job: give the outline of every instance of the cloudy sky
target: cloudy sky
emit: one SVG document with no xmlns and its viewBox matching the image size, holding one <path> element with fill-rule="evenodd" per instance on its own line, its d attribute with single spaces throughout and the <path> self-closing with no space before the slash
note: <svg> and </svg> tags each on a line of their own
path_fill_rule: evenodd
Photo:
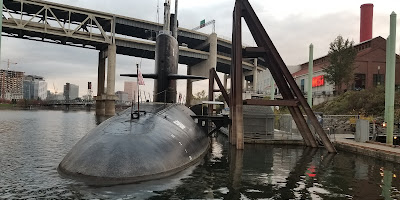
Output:
<svg viewBox="0 0 400 200">
<path fill-rule="evenodd" d="M 249 0 L 274 43 L 287 65 L 297 65 L 308 61 L 308 47 L 310 43 L 314 43 L 314 56 L 318 57 L 326 55 L 330 43 L 339 35 L 359 43 L 359 31 L 360 5 L 366 3 L 374 3 L 374 10 L 373 37 L 381 36 L 385 38 L 389 35 L 389 16 L 392 11 L 400 14 L 400 0 L 351 0 L 321 1 L 311 0 L 305 1 L 283 0 L 277 1 Z M 80 96 L 86 94 L 87 82 L 92 81 L 96 95 L 98 51 L 59 45 L 2 37 L 2 61 L 9 59 L 19 64 L 9 67 L 13 70 L 23 71 L 27 74 L 32 74 L 45 77 L 49 90 L 54 91 L 54 88 L 61 92 L 65 83 L 69 82 L 80 86 Z M 186 0 L 179 0 L 179 17 L 180 25 L 185 28 L 195 28 L 202 19 L 211 20 L 216 20 L 216 32 L 220 38 L 231 38 L 232 15 L 234 0 L 204 0 L 200 1 Z M 164 0 L 134 0 L 129 1 L 123 0 L 50 0 L 54 2 L 87 8 L 157 22 L 157 4 L 160 4 L 160 13 L 164 13 L 162 6 Z M 134 72 L 134 64 L 142 61 L 142 73 L 154 73 L 154 62 L 150 60 L 117 55 L 117 74 Z M 244 27 L 243 34 L 243 42 L 248 45 L 253 45 L 254 43 L 248 30 Z M 123 82 L 133 79 L 117 76 L 116 91 L 123 90 Z M 208 88 L 206 82 L 201 82 L 194 85 L 194 93 Z M 142 88 L 148 92 L 153 92 L 153 80 L 145 80 L 146 85 Z M 179 81 L 178 92 L 186 93 L 186 81 Z M 180 73 L 186 73 L 186 66 L 180 65 Z M 200 31 L 211 34 L 211 28 L 207 27 Z M 400 29 L 397 27 L 397 45 L 400 39 Z M 6 63 L 2 62 L 2 68 L 6 69 Z M 399 53 L 400 46 L 398 45 L 395 52 Z M 162 22 L 162 14 L 159 18 Z"/>
</svg>

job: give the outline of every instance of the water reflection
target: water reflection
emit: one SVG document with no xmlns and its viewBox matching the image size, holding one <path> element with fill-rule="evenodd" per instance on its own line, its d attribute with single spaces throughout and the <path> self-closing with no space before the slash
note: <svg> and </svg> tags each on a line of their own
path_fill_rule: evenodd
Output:
<svg viewBox="0 0 400 200">
<path fill-rule="evenodd" d="M 242 196 L 240 192 L 242 179 L 243 167 L 243 162 L 244 150 L 236 150 L 234 146 L 230 146 L 229 149 L 229 176 L 230 180 L 229 182 L 230 184 L 228 188 L 229 190 L 227 197 L 230 199 L 238 199 Z"/>
<path fill-rule="evenodd" d="M 183 184 L 175 188 L 157 192 L 160 195 L 151 199 L 186 198 L 247 199 L 258 199 L 262 198 L 273 199 L 345 199 L 349 198 L 358 199 L 387 199 L 400 197 L 398 190 L 400 186 L 398 180 L 388 175 L 386 181 L 381 177 L 379 168 L 383 166 L 391 172 L 398 170 L 393 164 L 362 156 L 343 152 L 336 154 L 331 154 L 321 149 L 280 146 L 246 145 L 244 151 L 238 151 L 231 147 L 226 141 L 219 138 L 213 141 L 213 148 L 217 142 L 224 144 L 223 152 L 224 156 L 217 159 L 212 155 L 205 159 L 205 163 L 194 170 L 192 175 L 182 180 Z M 386 182 L 385 188 L 380 182 Z"/>
<path fill-rule="evenodd" d="M 136 184 L 108 187 L 91 187 L 73 180 L 61 178 L 56 171 L 57 165 L 74 144 L 90 130 L 106 118 L 96 117 L 93 112 L 31 111 L 0 111 L 0 199 L 20 198 L 29 199 L 51 198 L 58 199 L 169 199 L 203 199 L 207 198 L 224 199 L 400 199 L 399 165 L 372 158 L 345 152 L 337 154 L 330 154 L 322 149 L 312 149 L 293 146 L 246 145 L 244 151 L 238 151 L 233 148 L 224 137 L 213 138 L 210 151 L 201 163 L 172 177 L 160 180 Z"/>
</svg>

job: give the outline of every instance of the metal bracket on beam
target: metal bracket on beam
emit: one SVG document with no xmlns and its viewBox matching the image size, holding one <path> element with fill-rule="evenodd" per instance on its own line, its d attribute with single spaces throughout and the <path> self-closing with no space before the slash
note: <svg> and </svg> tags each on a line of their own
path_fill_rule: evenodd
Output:
<svg viewBox="0 0 400 200">
<path fill-rule="evenodd" d="M 243 58 L 253 58 L 264 57 L 266 54 L 267 53 L 263 47 L 247 47 L 245 48 L 244 48 L 242 52 Z"/>
</svg>

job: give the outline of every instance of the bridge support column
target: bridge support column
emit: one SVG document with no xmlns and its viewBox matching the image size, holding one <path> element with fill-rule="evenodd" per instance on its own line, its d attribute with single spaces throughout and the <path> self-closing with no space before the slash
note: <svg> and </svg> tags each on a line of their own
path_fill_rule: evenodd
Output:
<svg viewBox="0 0 400 200">
<path fill-rule="evenodd" d="M 186 101 L 186 106 L 191 106 L 193 97 L 193 90 L 192 92 L 193 81 L 191 79 L 187 79 Z M 191 69 L 188 65 L 187 70 L 187 74 L 189 75 L 193 73 L 191 73 Z"/>
<path fill-rule="evenodd" d="M 256 57 L 254 60 L 253 78 L 253 84 L 252 82 L 253 90 L 253 91 L 257 93 L 258 91 L 257 87 L 258 83 L 258 76 L 257 78 L 258 72 L 258 60 Z"/>
<path fill-rule="evenodd" d="M 209 55 L 208 59 L 204 61 L 192 66 L 188 66 L 188 75 L 195 75 L 200 76 L 209 77 L 209 72 L 211 68 L 216 68 L 217 64 L 217 35 L 216 33 L 212 33 L 204 44 L 200 45 L 201 46 L 208 45 L 209 43 Z M 186 100 L 187 105 L 189 105 L 193 102 L 191 102 L 192 89 L 192 85 L 195 80 L 188 80 L 187 83 L 187 102 Z"/>
<path fill-rule="evenodd" d="M 98 71 L 98 83 L 96 101 L 96 115 L 103 116 L 105 115 L 105 100 L 104 102 L 105 96 L 105 69 L 106 55 L 106 51 L 102 50 L 99 52 Z"/>
<path fill-rule="evenodd" d="M 229 89 L 227 87 L 228 79 L 228 75 L 226 74 L 224 74 L 224 80 L 223 85 L 226 90 Z"/>
<path fill-rule="evenodd" d="M 116 44 L 112 44 L 108 46 L 108 56 L 107 77 L 107 87 L 105 103 L 105 115 L 107 116 L 111 116 L 115 115 L 115 102 L 116 98 L 115 93 L 115 81 L 116 61 Z"/>
</svg>

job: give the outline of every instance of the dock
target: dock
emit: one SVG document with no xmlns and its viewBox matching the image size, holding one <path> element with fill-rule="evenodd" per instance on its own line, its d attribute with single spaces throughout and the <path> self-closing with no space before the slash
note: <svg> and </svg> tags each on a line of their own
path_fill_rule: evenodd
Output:
<svg viewBox="0 0 400 200">
<path fill-rule="evenodd" d="M 400 163 L 400 146 L 396 145 L 387 145 L 383 143 L 371 142 L 362 143 L 354 141 L 354 135 L 350 134 L 338 134 L 335 136 L 334 143 L 335 147 L 339 150 L 351 152 L 368 156 L 380 159 L 397 163 Z"/>
<path fill-rule="evenodd" d="M 387 145 L 383 143 L 373 142 L 367 142 L 363 143 L 354 141 L 354 134 L 333 134 L 328 136 L 333 143 L 336 149 L 340 150 L 359 154 L 376 158 L 383 160 L 392 162 L 396 163 L 400 163 L 400 145 Z M 275 130 L 273 134 L 245 134 L 244 138 L 245 144 L 257 144 L 280 145 L 304 145 L 301 135 L 293 133 L 293 134 L 288 133 L 281 131 Z M 220 132 L 221 132 L 225 135 L 229 135 L 228 128 L 221 128 Z"/>
</svg>

